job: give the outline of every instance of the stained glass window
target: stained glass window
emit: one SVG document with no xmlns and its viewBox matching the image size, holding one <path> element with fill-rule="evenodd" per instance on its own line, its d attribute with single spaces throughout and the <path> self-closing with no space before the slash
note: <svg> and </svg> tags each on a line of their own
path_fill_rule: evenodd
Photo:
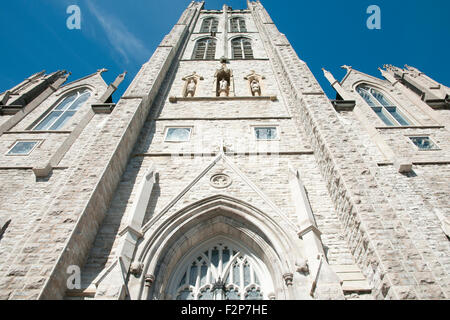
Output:
<svg viewBox="0 0 450 320">
<path fill-rule="evenodd" d="M 218 242 L 214 245 L 210 245 L 208 251 L 203 248 L 186 260 L 188 263 L 180 267 L 182 272 L 181 280 L 179 280 L 174 297 L 179 300 L 216 300 L 220 299 L 231 300 L 262 300 L 264 295 L 259 279 L 261 275 L 256 272 L 254 259 L 231 244 L 223 242 Z"/>
</svg>

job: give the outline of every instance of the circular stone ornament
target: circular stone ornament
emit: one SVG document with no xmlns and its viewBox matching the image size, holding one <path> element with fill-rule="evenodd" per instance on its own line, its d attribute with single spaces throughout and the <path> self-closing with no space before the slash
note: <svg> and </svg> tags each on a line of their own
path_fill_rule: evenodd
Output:
<svg viewBox="0 0 450 320">
<path fill-rule="evenodd" d="M 232 180 L 231 179 L 228 175 L 224 174 L 215 174 L 217 175 L 213 175 L 210 180 L 210 184 L 215 188 L 219 189 L 223 189 L 227 188 L 232 184 Z"/>
</svg>

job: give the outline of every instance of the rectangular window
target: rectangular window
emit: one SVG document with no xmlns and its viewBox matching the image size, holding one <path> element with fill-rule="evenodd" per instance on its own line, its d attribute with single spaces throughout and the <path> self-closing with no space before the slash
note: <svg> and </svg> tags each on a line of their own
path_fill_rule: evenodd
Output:
<svg viewBox="0 0 450 320">
<path fill-rule="evenodd" d="M 420 149 L 418 150 L 439 150 L 439 147 L 428 137 L 409 137 L 410 139 L 414 144 L 416 146 Z"/>
<path fill-rule="evenodd" d="M 275 127 L 254 127 L 255 131 L 256 139 L 259 140 L 277 140 L 278 138 L 277 128 Z"/>
<path fill-rule="evenodd" d="M 39 141 L 17 141 L 12 148 L 8 151 L 7 155 L 18 155 L 25 156 L 30 154 L 37 145 Z"/>
<path fill-rule="evenodd" d="M 167 129 L 166 134 L 165 141 L 168 142 L 185 142 L 189 141 L 191 136 L 192 128 L 177 127 L 177 128 L 172 127 Z"/>
</svg>

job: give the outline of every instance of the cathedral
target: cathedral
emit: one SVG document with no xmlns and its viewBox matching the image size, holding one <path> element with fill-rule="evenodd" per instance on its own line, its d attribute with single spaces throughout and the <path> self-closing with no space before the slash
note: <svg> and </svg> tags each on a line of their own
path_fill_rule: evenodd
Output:
<svg viewBox="0 0 450 320">
<path fill-rule="evenodd" d="M 336 99 L 330 101 L 305 62 L 300 59 L 286 37 L 277 28 L 260 1 L 248 1 L 247 9 L 237 10 L 225 5 L 217 10 L 205 10 L 204 3 L 192 1 L 117 102 L 111 98 L 127 74 L 120 74 L 110 85 L 101 78 L 105 69 L 68 83 L 69 72 L 37 73 L 0 95 L 0 299 L 5 300 L 334 300 L 445 300 L 450 298 L 450 89 L 414 67 L 382 66 L 379 79 L 347 66 L 342 67 L 348 72 L 340 82 L 324 68 L 324 75 L 336 92 Z"/>
</svg>

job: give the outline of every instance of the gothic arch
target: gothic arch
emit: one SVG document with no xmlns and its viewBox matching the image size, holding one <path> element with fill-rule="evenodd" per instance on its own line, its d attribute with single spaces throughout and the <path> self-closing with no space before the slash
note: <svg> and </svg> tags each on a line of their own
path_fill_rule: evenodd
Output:
<svg viewBox="0 0 450 320">
<path fill-rule="evenodd" d="M 172 299 L 167 294 L 170 290 L 171 275 L 175 272 L 179 262 L 194 249 L 213 238 L 220 237 L 238 240 L 240 244 L 256 254 L 267 267 L 273 282 L 273 296 L 277 299 L 294 299 L 283 280 L 283 274 L 295 272 L 295 261 L 302 258 L 300 251 L 302 244 L 295 232 L 286 227 L 282 227 L 269 215 L 246 203 L 223 195 L 218 195 L 198 202 L 179 211 L 154 228 L 150 226 L 149 237 L 145 237 L 137 256 L 144 265 L 143 272 L 140 281 L 139 299 Z M 155 280 L 150 289 L 145 286 L 145 275 Z"/>
<path fill-rule="evenodd" d="M 385 86 L 384 84 L 375 82 L 376 81 L 372 81 L 365 79 L 363 80 L 359 80 L 353 83 L 352 86 L 352 90 L 356 93 L 358 97 L 362 97 L 356 91 L 357 87 L 367 85 L 365 86 L 373 87 L 373 88 L 378 90 L 381 92 L 393 101 L 391 102 L 393 102 L 399 106 L 404 110 L 406 108 L 403 108 L 402 104 L 396 99 L 392 93 L 393 92 L 395 91 L 392 85 Z"/>
<path fill-rule="evenodd" d="M 98 94 L 98 88 L 90 84 L 80 84 L 76 85 L 68 87 L 61 87 L 55 95 L 56 98 L 57 96 L 59 100 L 60 98 L 58 97 L 64 96 L 73 91 L 85 89 L 90 91 L 92 92 L 92 96 L 97 96 Z"/>
<path fill-rule="evenodd" d="M 229 42 L 235 39 L 240 38 L 245 38 L 251 40 L 252 42 L 253 43 L 258 40 L 256 37 L 250 34 L 244 33 L 240 33 L 242 34 L 233 34 L 233 35 L 228 37 L 228 42 Z"/>
<path fill-rule="evenodd" d="M 207 39 L 213 39 L 217 41 L 218 43 L 220 39 L 216 36 L 207 35 L 203 34 L 191 39 L 192 40 L 190 41 L 195 43 L 200 40 Z"/>
</svg>

